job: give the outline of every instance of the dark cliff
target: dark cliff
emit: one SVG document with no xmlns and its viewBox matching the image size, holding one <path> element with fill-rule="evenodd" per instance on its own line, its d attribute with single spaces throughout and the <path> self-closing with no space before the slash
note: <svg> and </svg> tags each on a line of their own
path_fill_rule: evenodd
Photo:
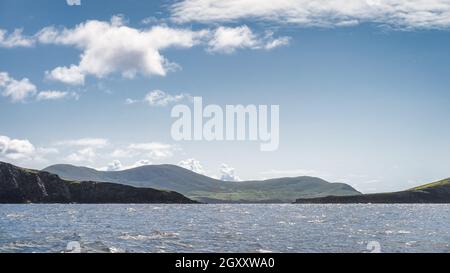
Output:
<svg viewBox="0 0 450 273">
<path fill-rule="evenodd" d="M 119 184 L 95 182 L 76 182 L 64 180 L 58 176 L 47 172 L 43 172 L 25 169 L 14 166 L 10 164 L 0 162 L 0 203 L 13 203 L 17 204 L 24 203 L 89 203 L 93 204 L 108 203 L 195 203 L 195 202 L 176 192 L 162 191 L 149 188 L 137 188 Z"/>
</svg>

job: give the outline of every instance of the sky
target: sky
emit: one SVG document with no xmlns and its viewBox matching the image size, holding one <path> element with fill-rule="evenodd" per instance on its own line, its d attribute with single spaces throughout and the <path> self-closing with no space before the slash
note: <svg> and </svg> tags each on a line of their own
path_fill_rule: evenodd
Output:
<svg viewBox="0 0 450 273">
<path fill-rule="evenodd" d="M 450 106 L 450 34 L 450 0 L 357 0 L 305 1 L 233 0 L 220 2 L 208 0 L 155 1 L 65 0 L 0 0 L 0 160 L 30 168 L 41 169 L 53 164 L 64 163 L 91 167 L 101 170 L 119 170 L 150 164 L 175 164 L 209 176 L 232 181 L 265 179 L 290 176 L 317 176 L 332 182 L 345 182 L 365 193 L 406 189 L 450 176 Z M 173 141 L 171 109 L 177 104 L 191 105 L 192 97 L 203 97 L 204 104 L 229 105 L 280 105 L 280 145 L 277 151 L 261 152 L 256 141 Z"/>
</svg>

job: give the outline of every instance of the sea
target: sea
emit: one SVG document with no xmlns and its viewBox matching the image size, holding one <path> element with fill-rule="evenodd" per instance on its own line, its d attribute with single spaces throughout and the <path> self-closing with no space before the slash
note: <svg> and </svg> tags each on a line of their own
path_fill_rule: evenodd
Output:
<svg viewBox="0 0 450 273">
<path fill-rule="evenodd" d="M 225 253 L 359 253 L 376 252 L 399 253 L 430 252 L 435 253 L 450 252 L 450 205 L 297 205 L 293 204 L 277 205 L 268 204 L 248 205 L 209 204 L 179 205 L 154 204 L 150 205 L 77 205 L 0 205 L 0 253 L 61 253 L 68 252 L 105 253 L 208 253 L 212 252 Z"/>
</svg>

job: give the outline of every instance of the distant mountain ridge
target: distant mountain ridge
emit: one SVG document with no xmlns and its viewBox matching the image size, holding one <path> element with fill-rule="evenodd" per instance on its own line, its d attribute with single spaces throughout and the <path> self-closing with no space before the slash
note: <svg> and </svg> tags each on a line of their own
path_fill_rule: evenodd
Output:
<svg viewBox="0 0 450 273">
<path fill-rule="evenodd" d="M 97 204 L 118 203 L 195 203 L 195 202 L 176 192 L 162 191 L 149 188 L 137 188 L 119 184 L 95 182 L 90 181 L 86 182 L 79 182 L 64 180 L 55 174 L 42 171 L 38 171 L 22 168 L 6 163 L 0 162 L 0 204 L 47 203 L 59 203 L 63 204 L 70 203 Z"/>
<path fill-rule="evenodd" d="M 138 187 L 147 187 L 164 190 L 176 191 L 190 198 L 201 202 L 216 203 L 258 203 L 271 202 L 290 203 L 299 198 L 321 197 L 331 195 L 357 195 L 361 194 L 349 185 L 341 183 L 330 183 L 322 179 L 313 177 L 281 178 L 262 181 L 227 182 L 211 178 L 174 165 L 150 165 L 127 170 L 111 172 L 107 171 L 99 171 L 94 169 L 69 165 L 54 165 L 43 169 L 45 171 L 56 174 L 65 179 L 80 181 L 91 180 L 118 183 Z"/>
<path fill-rule="evenodd" d="M 397 203 L 404 203 L 408 204 L 417 203 L 446 203 L 444 204 L 450 203 L 450 178 L 431 183 L 404 191 L 388 193 L 368 194 L 353 196 L 332 196 L 317 198 L 304 198 L 296 200 L 296 203 L 321 204 L 346 203 L 384 203 L 388 204 Z"/>
</svg>

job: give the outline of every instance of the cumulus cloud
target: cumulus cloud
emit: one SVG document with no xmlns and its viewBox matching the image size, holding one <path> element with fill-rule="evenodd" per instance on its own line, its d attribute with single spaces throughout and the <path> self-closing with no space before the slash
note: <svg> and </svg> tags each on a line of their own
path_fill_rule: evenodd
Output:
<svg viewBox="0 0 450 273">
<path fill-rule="evenodd" d="M 85 75 L 84 75 L 79 67 L 75 65 L 71 65 L 70 67 L 58 67 L 54 69 L 51 71 L 46 71 L 46 78 L 50 80 L 59 81 L 60 81 L 67 84 L 74 85 L 83 85 L 85 82 Z"/>
<path fill-rule="evenodd" d="M 59 153 L 58 149 L 52 148 L 37 147 L 28 140 L 26 139 L 17 139 L 11 138 L 7 136 L 0 135 L 0 160 L 9 162 L 20 165 L 25 164 L 33 164 L 46 163 L 47 161 L 46 157 L 51 154 Z"/>
<path fill-rule="evenodd" d="M 59 100 L 63 99 L 72 98 L 76 100 L 80 99 L 79 98 L 78 94 L 77 94 L 74 92 L 67 92 L 50 90 L 49 91 L 45 91 L 39 92 L 39 93 L 36 98 L 38 101 L 47 100 Z"/>
<path fill-rule="evenodd" d="M 47 100 L 57 100 L 71 98 L 77 100 L 79 99 L 79 95 L 74 92 L 67 92 L 52 90 L 42 91 L 38 93 L 37 88 L 29 79 L 25 78 L 18 80 L 13 78 L 6 72 L 0 72 L 0 91 L 2 96 L 7 97 L 13 102 L 23 102 L 30 98 L 34 98 L 38 101 Z"/>
<path fill-rule="evenodd" d="M 251 48 L 256 46 L 256 39 L 252 31 L 246 26 L 242 26 L 234 28 L 226 27 L 219 27 L 215 32 L 213 36 L 209 43 L 209 51 L 215 52 L 213 51 L 229 53 L 235 52 L 234 51 L 239 48 Z"/>
<path fill-rule="evenodd" d="M 346 26 L 362 23 L 373 23 L 379 25 L 388 25 L 395 28 L 410 29 L 431 29 L 448 28 L 450 24 L 450 2 L 446 0 L 326 0 L 285 0 L 281 1 L 263 0 L 230 0 L 218 2 L 214 0 L 184 0 L 171 5 L 172 19 L 177 22 L 182 23 L 197 21 L 205 23 L 216 22 L 228 22 L 243 19 L 250 19 L 274 22 L 281 24 L 294 24 L 304 26 L 318 26 L 323 27 Z"/>
<path fill-rule="evenodd" d="M 81 4 L 81 0 L 66 0 L 67 4 L 67 5 L 72 6 L 80 6 Z"/>
<path fill-rule="evenodd" d="M 107 167 L 103 168 L 102 168 L 99 170 L 106 171 L 118 171 L 122 170 L 123 167 L 121 161 L 117 160 L 115 160 L 109 164 L 108 165 Z"/>
<path fill-rule="evenodd" d="M 222 164 L 220 171 L 220 180 L 224 181 L 228 181 L 237 182 L 242 180 L 236 175 L 235 170 L 235 169 L 225 164 Z"/>
<path fill-rule="evenodd" d="M 36 150 L 33 144 L 31 144 L 29 140 L 12 139 L 6 136 L 0 136 L 0 153 L 1 157 L 2 157 L 14 160 L 26 158 L 33 156 Z"/>
<path fill-rule="evenodd" d="M 4 29 L 0 29 L 0 48 L 5 48 L 26 47 L 30 47 L 34 45 L 35 41 L 34 37 L 28 37 L 23 35 L 23 30 L 21 29 L 16 29 L 10 34 L 5 30 Z"/>
<path fill-rule="evenodd" d="M 99 170 L 104 170 L 115 171 L 129 169 L 153 164 L 153 160 L 163 160 L 173 156 L 175 152 L 180 150 L 177 146 L 156 142 L 123 144 L 125 143 L 111 143 L 109 140 L 101 138 L 84 138 L 54 142 L 46 147 L 37 147 L 26 139 L 14 139 L 7 136 L 0 135 L 0 161 L 5 161 L 22 166 L 25 165 L 32 166 L 36 168 L 42 168 L 50 162 L 57 163 L 65 162 L 71 164 L 75 164 L 93 166 L 97 164 L 105 164 L 105 167 L 98 167 Z M 107 166 L 104 162 L 110 162 Z"/>
<path fill-rule="evenodd" d="M 104 171 L 118 171 L 131 169 L 140 167 L 145 166 L 151 165 L 153 163 L 149 160 L 140 160 L 130 165 L 124 166 L 119 160 L 115 160 L 109 164 L 108 165 L 108 166 L 100 168 L 97 170 Z"/>
<path fill-rule="evenodd" d="M 172 157 L 175 151 L 180 150 L 173 145 L 156 142 L 123 144 L 119 143 L 111 143 L 109 140 L 101 138 L 81 138 L 83 139 L 66 140 L 53 143 L 62 149 L 65 155 L 64 158 L 66 162 L 79 164 L 83 163 L 92 165 L 101 162 L 110 162 L 107 166 L 98 168 L 99 170 L 108 171 L 115 171 L 129 169 L 152 164 L 152 160 L 162 160 Z"/>
<path fill-rule="evenodd" d="M 269 50 L 281 46 L 289 44 L 289 37 L 273 38 L 273 33 L 269 32 L 264 36 L 260 37 L 253 32 L 248 26 L 244 25 L 237 27 L 226 27 L 222 26 L 216 29 L 213 34 L 208 44 L 208 51 L 213 52 L 232 53 L 238 49 L 265 49 Z"/>
<path fill-rule="evenodd" d="M 197 173 L 200 174 L 204 175 L 205 173 L 204 169 L 200 162 L 197 160 L 192 158 L 190 159 L 184 160 L 179 162 L 178 165 L 181 167 Z"/>
<path fill-rule="evenodd" d="M 36 95 L 37 90 L 36 86 L 32 83 L 31 83 L 29 79 L 25 78 L 21 79 L 22 80 L 17 80 L 9 76 L 8 72 L 0 72 L 0 91 L 2 92 L 2 96 L 10 98 L 12 102 L 21 102 L 25 101 L 29 97 Z"/>
<path fill-rule="evenodd" d="M 71 29 L 60 29 L 53 27 L 48 27 L 41 30 L 36 36 L 41 43 L 71 46 L 75 47 L 82 51 L 81 58 L 79 64 L 67 66 L 58 67 L 46 73 L 48 78 L 70 84 L 83 84 L 86 76 L 90 75 L 102 78 L 114 73 L 118 73 L 127 78 L 132 78 L 138 74 L 149 76 L 155 75 L 164 76 L 171 70 L 176 69 L 177 65 L 169 61 L 160 52 L 169 48 L 190 48 L 200 43 L 208 31 L 194 31 L 186 29 L 173 28 L 163 25 L 142 30 L 126 26 L 122 17 L 114 16 L 109 22 L 94 20 L 87 21 Z"/>
</svg>

